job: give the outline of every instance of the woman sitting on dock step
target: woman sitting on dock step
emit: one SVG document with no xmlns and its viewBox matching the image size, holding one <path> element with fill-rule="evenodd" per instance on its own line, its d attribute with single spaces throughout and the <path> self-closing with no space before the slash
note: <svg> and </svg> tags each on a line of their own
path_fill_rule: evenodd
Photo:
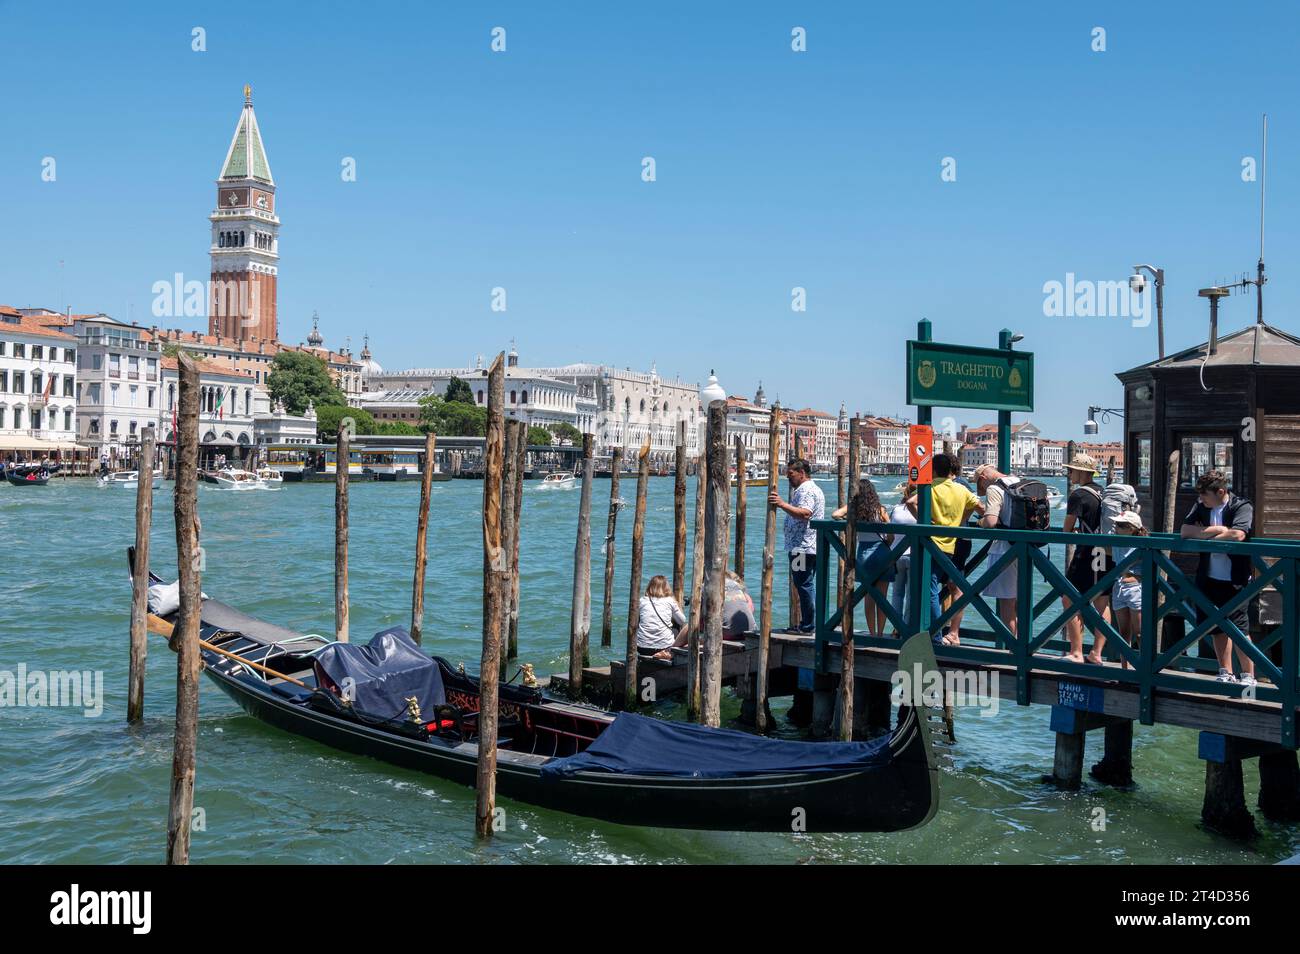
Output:
<svg viewBox="0 0 1300 954">
<path fill-rule="evenodd" d="M 670 649 L 675 646 L 685 646 L 688 633 L 687 620 L 673 596 L 670 585 L 664 575 L 655 575 L 649 582 L 645 595 L 640 598 L 638 609 L 639 620 L 636 635 L 637 650 L 640 655 L 658 659 L 670 659 L 671 655 Z"/>
</svg>

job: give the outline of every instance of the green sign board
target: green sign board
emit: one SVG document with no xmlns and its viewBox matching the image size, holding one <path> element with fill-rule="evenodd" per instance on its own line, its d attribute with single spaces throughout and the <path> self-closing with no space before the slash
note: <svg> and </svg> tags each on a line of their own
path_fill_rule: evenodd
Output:
<svg viewBox="0 0 1300 954">
<path fill-rule="evenodd" d="M 1031 412 L 1033 408 L 1033 353 L 1006 349 L 974 347 L 912 340 L 907 342 L 907 404 L 920 406 L 964 407 L 1016 412 Z"/>
</svg>

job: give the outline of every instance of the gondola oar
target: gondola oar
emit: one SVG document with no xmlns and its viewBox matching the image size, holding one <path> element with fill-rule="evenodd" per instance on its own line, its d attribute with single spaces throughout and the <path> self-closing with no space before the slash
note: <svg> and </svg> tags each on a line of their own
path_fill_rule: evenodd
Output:
<svg viewBox="0 0 1300 954">
<path fill-rule="evenodd" d="M 303 688 L 314 692 L 318 690 L 295 678 L 279 672 L 241 656 L 223 649 L 205 640 L 199 639 L 199 645 L 203 648 L 229 658 L 244 665 Z M 174 630 L 174 625 L 151 613 L 148 617 L 148 630 L 154 634 L 170 638 Z"/>
</svg>

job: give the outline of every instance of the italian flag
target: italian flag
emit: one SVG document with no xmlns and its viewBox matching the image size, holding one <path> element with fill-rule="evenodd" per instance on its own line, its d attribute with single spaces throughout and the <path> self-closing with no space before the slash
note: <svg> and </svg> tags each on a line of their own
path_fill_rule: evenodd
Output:
<svg viewBox="0 0 1300 954">
<path fill-rule="evenodd" d="M 224 419 L 223 405 L 226 394 L 225 388 L 219 391 L 216 405 L 216 409 L 219 419 Z"/>
</svg>

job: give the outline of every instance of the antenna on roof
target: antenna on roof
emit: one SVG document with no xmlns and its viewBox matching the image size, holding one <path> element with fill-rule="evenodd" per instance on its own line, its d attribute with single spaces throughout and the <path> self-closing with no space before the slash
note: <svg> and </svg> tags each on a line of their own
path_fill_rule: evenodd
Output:
<svg viewBox="0 0 1300 954">
<path fill-rule="evenodd" d="M 1261 186 L 1260 195 L 1260 250 L 1257 268 L 1256 288 L 1257 292 L 1257 324 L 1263 324 L 1262 288 L 1266 281 L 1264 258 L 1265 216 L 1266 183 L 1267 169 L 1267 117 L 1265 113 L 1262 118 Z"/>
</svg>

